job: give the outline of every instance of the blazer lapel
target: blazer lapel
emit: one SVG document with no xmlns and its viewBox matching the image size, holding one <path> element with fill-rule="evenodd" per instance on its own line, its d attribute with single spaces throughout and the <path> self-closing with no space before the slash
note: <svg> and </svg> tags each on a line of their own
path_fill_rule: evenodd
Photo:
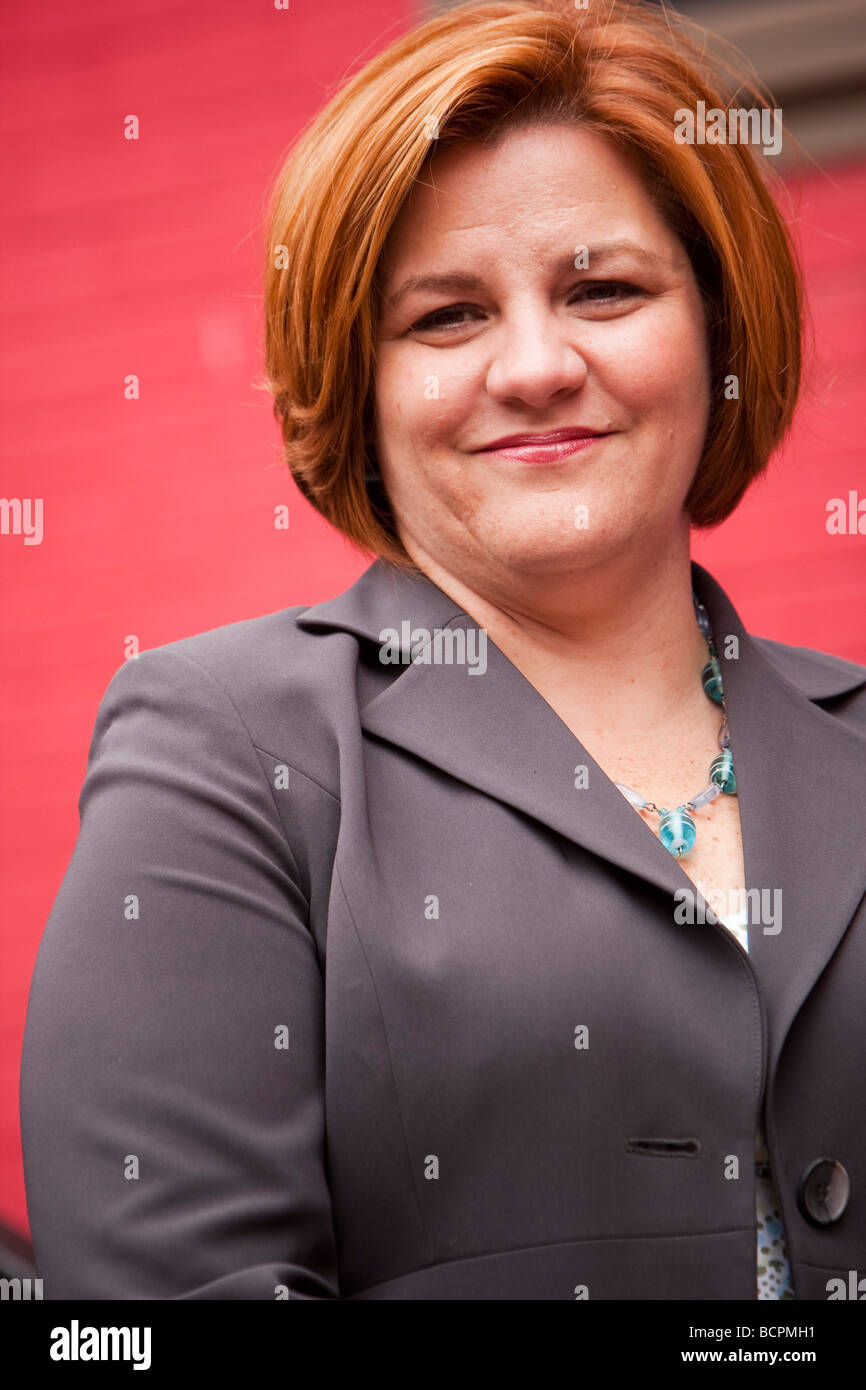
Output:
<svg viewBox="0 0 866 1390">
<path fill-rule="evenodd" d="M 792 1019 L 841 938 L 866 887 L 863 848 L 866 832 L 861 794 L 866 738 L 812 701 L 853 689 L 866 681 L 862 668 L 798 655 L 795 649 L 781 647 L 772 661 L 773 645 L 749 636 L 728 597 L 708 572 L 692 561 L 692 583 L 708 609 L 721 661 L 741 815 L 747 888 L 750 892 L 750 954 L 767 1006 L 771 1069 Z M 380 558 L 343 594 L 305 610 L 296 621 L 308 630 L 344 629 L 381 646 L 386 629 L 413 633 L 414 660 L 361 710 L 362 728 L 524 813 L 590 852 L 669 895 L 672 925 L 675 893 L 688 888 L 704 913 L 708 906 L 679 865 L 542 696 L 488 637 L 485 672 L 471 674 L 471 666 L 427 661 L 436 629 L 478 631 L 475 621 L 424 574 L 401 572 Z M 574 781 L 581 766 L 588 770 L 588 786 L 579 790 Z M 781 918 L 769 923 L 767 910 L 781 903 Z M 725 660 L 726 647 L 739 653 Z"/>
<path fill-rule="evenodd" d="M 739 658 L 721 661 L 738 789 L 747 889 L 767 891 L 771 907 L 775 888 L 782 906 L 780 921 L 770 925 L 754 891 L 750 901 L 750 953 L 767 1005 L 771 1076 L 790 1024 L 841 940 L 866 890 L 866 818 L 863 795 L 866 739 L 860 730 L 823 710 L 817 702 L 866 685 L 865 669 L 749 636 L 727 595 L 705 570 L 693 564 L 696 584 L 711 617 L 717 648 L 722 653 L 727 633 L 739 638 Z"/>
</svg>

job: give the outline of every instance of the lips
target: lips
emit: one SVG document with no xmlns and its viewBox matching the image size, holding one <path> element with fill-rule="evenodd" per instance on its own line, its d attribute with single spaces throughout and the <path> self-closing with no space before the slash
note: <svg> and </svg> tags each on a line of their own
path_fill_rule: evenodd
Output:
<svg viewBox="0 0 866 1390">
<path fill-rule="evenodd" d="M 598 437 L 606 432 L 583 427 L 566 427 L 558 430 L 542 433 L 522 433 L 502 437 L 480 448 L 477 452 L 518 447 L 540 447 L 572 441 Z"/>
<path fill-rule="evenodd" d="M 596 431 L 585 427 L 567 427 L 555 431 L 533 434 L 524 433 L 504 437 L 474 452 L 490 454 L 504 461 L 509 460 L 532 465 L 558 465 L 609 437 L 611 432 Z"/>
</svg>

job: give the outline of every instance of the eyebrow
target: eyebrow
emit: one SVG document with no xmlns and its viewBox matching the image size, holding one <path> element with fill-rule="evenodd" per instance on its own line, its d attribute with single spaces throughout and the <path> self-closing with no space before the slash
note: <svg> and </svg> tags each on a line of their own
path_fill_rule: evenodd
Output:
<svg viewBox="0 0 866 1390">
<path fill-rule="evenodd" d="M 483 286 L 483 279 L 479 276 L 455 271 L 443 273 L 411 276 L 392 294 L 386 297 L 385 303 L 392 309 L 410 292 L 425 290 L 449 293 L 477 290 Z M 626 239 L 619 239 L 597 244 L 587 248 L 588 269 L 594 269 L 597 262 L 603 262 L 623 253 L 633 254 L 644 263 L 656 269 L 671 269 L 665 258 L 636 242 Z M 568 253 L 554 262 L 552 268 L 558 276 L 574 268 L 575 253 Z"/>
</svg>

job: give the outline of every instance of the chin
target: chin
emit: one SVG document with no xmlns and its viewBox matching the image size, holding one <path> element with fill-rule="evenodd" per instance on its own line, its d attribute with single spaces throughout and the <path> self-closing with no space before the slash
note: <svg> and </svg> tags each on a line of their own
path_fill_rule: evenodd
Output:
<svg viewBox="0 0 866 1390">
<path fill-rule="evenodd" d="M 562 526 L 560 522 L 543 527 L 533 527 L 528 523 L 523 527 L 512 532 L 498 532 L 487 540 L 487 551 L 506 567 L 528 574 L 544 575 L 564 570 L 587 568 L 600 559 L 598 539 L 586 531 L 567 530 L 564 534 Z"/>
</svg>

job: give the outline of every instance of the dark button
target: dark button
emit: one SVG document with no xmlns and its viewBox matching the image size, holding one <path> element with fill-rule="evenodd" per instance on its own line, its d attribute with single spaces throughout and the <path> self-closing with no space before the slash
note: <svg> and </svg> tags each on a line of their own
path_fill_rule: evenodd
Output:
<svg viewBox="0 0 866 1390">
<path fill-rule="evenodd" d="M 815 1226 L 829 1226 L 838 1221 L 846 1210 L 850 1189 L 850 1181 L 845 1167 L 838 1161 L 828 1158 L 815 1159 L 805 1170 L 798 1183 L 797 1196 L 798 1207 L 805 1219 Z"/>
</svg>

